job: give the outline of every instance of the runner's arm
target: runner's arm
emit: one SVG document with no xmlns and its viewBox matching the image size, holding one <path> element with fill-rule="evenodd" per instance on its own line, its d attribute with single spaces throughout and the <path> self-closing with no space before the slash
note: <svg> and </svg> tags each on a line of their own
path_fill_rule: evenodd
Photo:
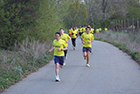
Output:
<svg viewBox="0 0 140 94">
<path fill-rule="evenodd" d="M 81 37 L 81 40 L 84 45 L 85 43 Z"/>
<path fill-rule="evenodd" d="M 66 44 L 67 43 L 72 39 L 70 37 L 67 42 L 66 40 Z"/>
<path fill-rule="evenodd" d="M 62 51 L 67 50 L 67 47 L 66 47 L 62 49 L 60 48 L 58 48 L 58 51 Z"/>
<path fill-rule="evenodd" d="M 51 52 L 53 51 L 55 47 L 54 46 L 48 51 Z"/>
</svg>

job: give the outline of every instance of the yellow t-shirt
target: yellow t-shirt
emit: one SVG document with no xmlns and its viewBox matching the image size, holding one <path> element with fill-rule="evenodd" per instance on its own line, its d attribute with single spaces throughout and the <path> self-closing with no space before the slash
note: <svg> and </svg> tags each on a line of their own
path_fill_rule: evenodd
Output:
<svg viewBox="0 0 140 94">
<path fill-rule="evenodd" d="M 70 40 L 70 36 L 67 34 L 63 34 L 62 36 L 61 34 L 61 39 L 65 41 L 65 43 L 69 38 Z M 66 42 L 67 48 L 68 46 L 68 44 Z"/>
<path fill-rule="evenodd" d="M 79 31 L 79 32 L 83 32 L 81 27 Z"/>
<path fill-rule="evenodd" d="M 65 41 L 61 39 L 58 41 L 55 39 L 53 42 L 53 46 L 55 47 L 54 51 L 54 55 L 57 56 L 64 56 L 64 51 L 58 51 L 58 48 L 64 49 L 63 48 L 67 47 L 66 44 L 66 42 Z"/>
<path fill-rule="evenodd" d="M 78 32 L 79 29 L 77 27 L 76 31 L 78 34 L 79 30 Z"/>
<path fill-rule="evenodd" d="M 85 32 L 86 34 L 86 28 L 84 27 L 82 29 L 84 34 Z"/>
<path fill-rule="evenodd" d="M 69 33 L 73 31 L 72 27 L 70 30 L 69 28 Z"/>
<path fill-rule="evenodd" d="M 107 28 L 105 28 L 105 31 L 107 31 Z"/>
<path fill-rule="evenodd" d="M 94 33 L 94 29 L 92 28 L 91 27 L 90 33 Z"/>
<path fill-rule="evenodd" d="M 99 33 L 99 29 L 96 29 L 96 33 Z"/>
<path fill-rule="evenodd" d="M 102 31 L 102 28 L 99 28 L 99 31 Z"/>
<path fill-rule="evenodd" d="M 75 30 L 70 33 L 72 33 L 71 38 L 76 38 L 77 36 L 76 37 L 77 31 L 78 30 Z"/>
<path fill-rule="evenodd" d="M 89 44 L 88 42 L 92 40 L 94 40 L 94 35 L 90 33 L 91 34 L 83 33 L 81 37 L 85 43 L 84 45 L 83 43 L 83 47 L 92 47 L 91 43 Z"/>
</svg>

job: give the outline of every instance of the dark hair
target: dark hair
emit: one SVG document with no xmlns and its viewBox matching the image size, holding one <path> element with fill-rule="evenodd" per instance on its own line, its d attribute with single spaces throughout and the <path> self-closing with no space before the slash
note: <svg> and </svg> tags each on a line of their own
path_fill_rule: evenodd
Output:
<svg viewBox="0 0 140 94">
<path fill-rule="evenodd" d="M 60 32 L 56 32 L 55 35 L 58 34 L 61 36 Z"/>
<path fill-rule="evenodd" d="M 65 30 L 63 28 L 60 28 L 60 30 L 62 29 Z"/>
<path fill-rule="evenodd" d="M 86 30 L 89 28 L 90 29 L 90 27 L 89 27 L 87 25 Z"/>
<path fill-rule="evenodd" d="M 73 30 L 75 30 L 75 27 L 73 27 Z"/>
</svg>

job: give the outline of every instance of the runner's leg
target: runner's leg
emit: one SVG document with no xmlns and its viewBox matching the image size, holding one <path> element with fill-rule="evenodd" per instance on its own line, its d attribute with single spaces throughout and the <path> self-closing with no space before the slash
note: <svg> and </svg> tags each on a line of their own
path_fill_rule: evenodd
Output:
<svg viewBox="0 0 140 94">
<path fill-rule="evenodd" d="M 56 63 L 55 66 L 56 67 L 55 70 L 56 76 L 60 77 L 59 76 L 59 63 Z"/>
<path fill-rule="evenodd" d="M 89 64 L 90 54 L 89 50 L 87 53 L 87 64 Z"/>
</svg>

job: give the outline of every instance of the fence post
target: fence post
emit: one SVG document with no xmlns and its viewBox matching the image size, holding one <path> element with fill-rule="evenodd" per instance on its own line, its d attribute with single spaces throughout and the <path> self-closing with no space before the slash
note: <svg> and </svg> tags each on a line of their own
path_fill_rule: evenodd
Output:
<svg viewBox="0 0 140 94">
<path fill-rule="evenodd" d="M 121 33 L 123 29 L 123 20 L 121 20 Z"/>
<path fill-rule="evenodd" d="M 126 32 L 126 20 L 124 18 L 124 32 Z"/>
<path fill-rule="evenodd" d="M 120 26 L 119 25 L 120 23 L 118 19 L 117 28 L 118 33 L 119 31 Z"/>
<path fill-rule="evenodd" d="M 139 18 L 137 16 L 137 31 L 139 31 Z"/>
<path fill-rule="evenodd" d="M 132 18 L 132 30 L 134 33 L 134 18 Z"/>
<path fill-rule="evenodd" d="M 117 32 L 117 20 L 115 23 L 115 29 Z"/>
</svg>

